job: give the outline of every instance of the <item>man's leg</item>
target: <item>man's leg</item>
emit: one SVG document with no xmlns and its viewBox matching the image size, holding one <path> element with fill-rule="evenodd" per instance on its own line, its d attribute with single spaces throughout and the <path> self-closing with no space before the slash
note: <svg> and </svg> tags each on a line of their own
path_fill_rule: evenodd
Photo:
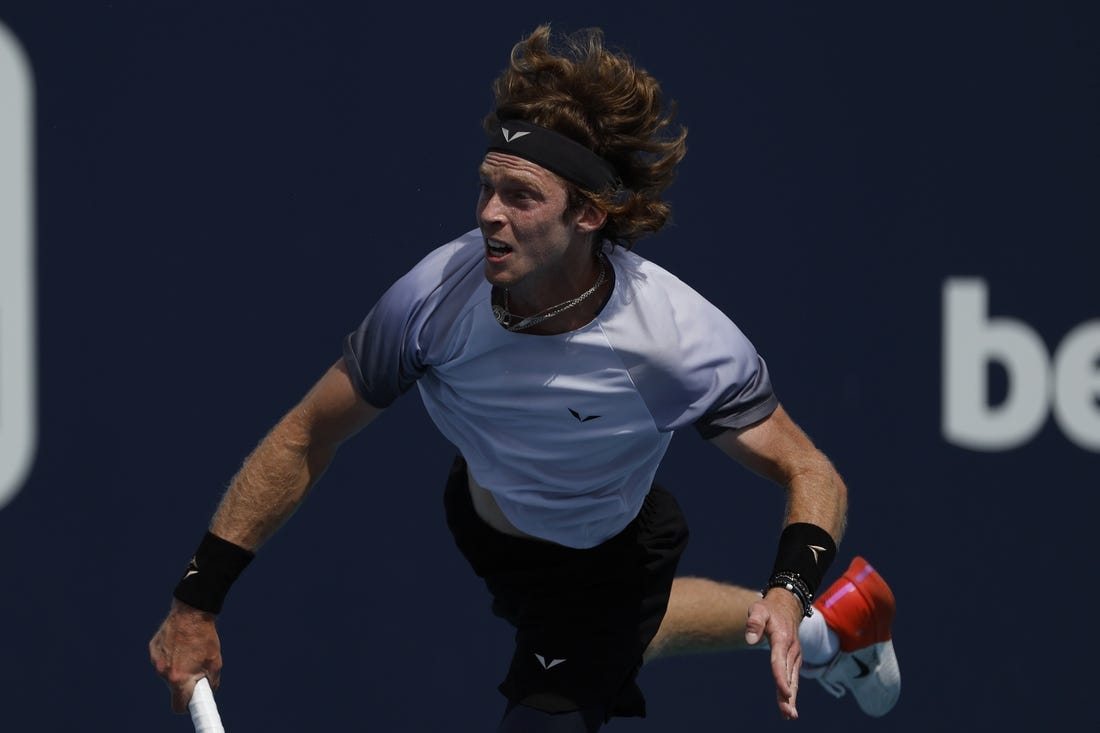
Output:
<svg viewBox="0 0 1100 733">
<path fill-rule="evenodd" d="M 761 598 L 759 591 L 697 577 L 679 577 L 674 580 L 668 609 L 655 638 L 645 652 L 646 662 L 661 656 L 735 650 L 749 647 L 744 640 L 745 626 L 750 606 Z M 800 624 L 799 635 L 805 663 L 828 664 L 840 649 L 839 637 L 826 624 L 819 613 Z M 766 641 L 755 648 L 767 649 Z"/>
<path fill-rule="evenodd" d="M 673 582 L 668 608 L 655 637 L 646 650 L 644 659 L 648 662 L 659 657 L 680 654 L 724 651 L 747 648 L 744 637 L 749 607 L 761 598 L 759 592 L 733 585 L 697 577 L 677 577 Z"/>
<path fill-rule="evenodd" d="M 843 575 L 816 600 L 814 616 L 803 621 L 799 633 L 804 655 L 803 676 L 817 679 L 827 691 L 837 696 L 852 692 L 862 711 L 877 718 L 892 709 L 900 694 L 900 673 L 892 642 L 891 629 L 896 603 L 890 588 L 874 568 L 861 557 L 856 557 Z M 667 611 L 656 635 L 645 652 L 645 661 L 676 654 L 709 652 L 747 648 L 744 638 L 748 609 L 759 597 L 760 592 L 703 578 L 679 577 L 674 581 Z"/>
</svg>

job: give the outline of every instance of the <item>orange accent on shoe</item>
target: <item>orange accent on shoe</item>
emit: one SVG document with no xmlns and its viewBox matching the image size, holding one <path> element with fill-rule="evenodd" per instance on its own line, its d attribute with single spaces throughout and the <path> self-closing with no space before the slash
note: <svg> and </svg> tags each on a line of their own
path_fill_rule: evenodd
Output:
<svg viewBox="0 0 1100 733">
<path fill-rule="evenodd" d="M 891 630 L 896 608 L 895 596 L 882 577 L 864 558 L 856 556 L 845 573 L 812 604 L 824 617 L 828 626 L 837 634 L 842 652 L 849 652 L 891 639 Z"/>
</svg>

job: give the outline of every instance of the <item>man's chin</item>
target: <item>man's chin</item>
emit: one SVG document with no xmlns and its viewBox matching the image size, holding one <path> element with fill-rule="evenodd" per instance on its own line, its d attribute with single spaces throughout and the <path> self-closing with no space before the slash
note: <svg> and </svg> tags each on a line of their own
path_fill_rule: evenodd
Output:
<svg viewBox="0 0 1100 733">
<path fill-rule="evenodd" d="M 493 286 L 503 288 L 510 288 L 514 283 L 514 278 L 501 267 L 487 261 L 483 269 L 484 275 L 487 281 Z"/>
</svg>

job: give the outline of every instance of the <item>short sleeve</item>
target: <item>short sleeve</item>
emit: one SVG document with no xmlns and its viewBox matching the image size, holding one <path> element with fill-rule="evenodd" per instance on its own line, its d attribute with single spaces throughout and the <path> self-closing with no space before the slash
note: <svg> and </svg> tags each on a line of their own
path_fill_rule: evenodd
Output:
<svg viewBox="0 0 1100 733">
<path fill-rule="evenodd" d="M 344 338 L 343 355 L 356 389 L 367 402 L 379 408 L 386 408 L 417 382 L 438 356 L 438 345 L 449 331 L 449 326 L 468 301 L 469 295 L 484 279 L 477 270 L 483 247 L 478 230 L 473 230 L 462 237 L 432 251 L 385 292 L 356 329 Z"/>
<path fill-rule="evenodd" d="M 778 400 L 774 392 L 766 363 L 762 357 L 753 352 L 751 359 L 753 367 L 743 373 L 740 380 L 730 385 L 725 392 L 704 415 L 694 422 L 694 426 L 703 438 L 710 439 L 728 429 L 736 429 L 746 427 L 769 416 L 778 406 Z"/>
<path fill-rule="evenodd" d="M 343 347 L 344 358 L 356 389 L 365 400 L 376 407 L 386 408 L 410 388 L 423 373 L 424 369 L 417 343 L 414 316 L 419 309 L 419 299 L 408 275 L 392 285 L 369 312 L 357 329 L 345 337 Z"/>
</svg>

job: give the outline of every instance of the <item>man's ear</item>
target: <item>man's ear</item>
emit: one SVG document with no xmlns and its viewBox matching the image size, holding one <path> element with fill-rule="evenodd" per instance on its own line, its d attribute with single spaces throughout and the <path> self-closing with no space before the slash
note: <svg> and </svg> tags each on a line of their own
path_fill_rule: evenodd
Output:
<svg viewBox="0 0 1100 733">
<path fill-rule="evenodd" d="M 607 217 L 607 212 L 591 202 L 586 202 L 583 206 L 576 221 L 575 226 L 578 232 L 586 234 L 592 233 L 600 230 L 605 224 Z"/>
</svg>

